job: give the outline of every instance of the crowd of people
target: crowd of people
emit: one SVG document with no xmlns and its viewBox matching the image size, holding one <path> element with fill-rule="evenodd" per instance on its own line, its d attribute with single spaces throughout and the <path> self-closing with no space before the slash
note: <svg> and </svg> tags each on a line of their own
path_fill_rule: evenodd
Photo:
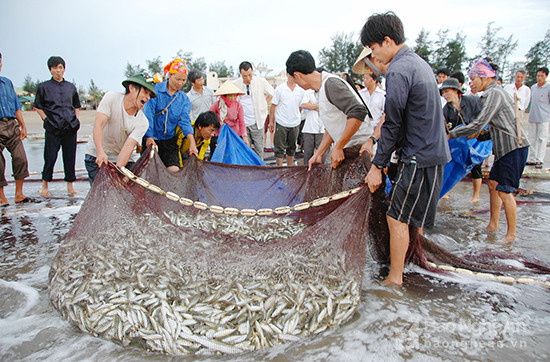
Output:
<svg viewBox="0 0 550 362">
<path fill-rule="evenodd" d="M 264 78 L 255 75 L 252 63 L 245 61 L 239 65 L 240 78 L 223 83 L 216 91 L 205 85 L 204 76 L 199 70 L 189 69 L 183 60 L 175 59 L 164 67 L 165 80 L 158 82 L 139 73 L 123 81 L 125 93 L 107 92 L 99 105 L 91 139 L 86 150 L 85 165 L 92 183 L 101 166 L 108 162 L 129 167 L 137 160 L 139 148 L 155 145 L 162 161 L 169 171 L 178 171 L 187 157 L 194 156 L 202 159 L 215 152 L 217 137 L 225 124 L 263 159 L 266 134 L 272 134 L 276 164 L 293 166 L 298 144 L 303 149 L 305 165 L 310 169 L 318 163 L 329 163 L 336 169 L 345 158 L 344 148 L 358 145 L 372 156 L 372 166 L 364 179 L 372 193 L 382 185 L 387 173 L 392 179 L 391 201 L 387 214 L 390 237 L 391 270 L 384 284 L 402 284 L 405 258 L 409 243 L 409 226 L 417 227 L 421 233 L 434 224 L 446 164 L 452 159 L 447 139 L 463 137 L 491 138 L 493 146 L 494 161 L 488 181 L 491 213 L 487 230 L 498 230 L 501 205 L 504 205 L 507 224 L 506 241 L 516 239 L 516 203 L 514 198 L 525 164 L 543 168 L 550 117 L 550 86 L 546 81 L 548 69 L 542 66 L 537 73 L 537 83 L 530 88 L 524 85 L 526 71 L 518 70 L 512 84 L 502 87 L 499 83 L 498 67 L 488 59 L 478 59 L 469 71 L 471 94 L 465 94 L 463 73 L 442 69 L 435 71 L 406 45 L 403 24 L 393 12 L 369 16 L 361 31 L 361 42 L 365 48 L 352 69 L 363 76 L 363 84 L 357 86 L 342 77 L 317 68 L 311 54 L 303 49 L 291 53 L 286 62 L 287 81 L 274 89 Z M 34 106 L 44 122 L 45 138 L 42 196 L 49 196 L 48 187 L 58 152 L 61 147 L 68 193 L 74 194 L 76 142 L 80 104 L 75 86 L 64 80 L 65 63 L 61 57 L 52 57 L 46 62 L 53 78 L 39 85 Z M 28 176 L 26 155 L 21 142 L 27 135 L 19 101 L 8 78 L 0 77 L 0 149 L 7 148 L 11 152 L 16 189 L 15 203 L 40 201 L 22 194 L 23 179 Z M 473 167 L 474 191 L 471 202 L 478 202 L 482 179 L 481 164 Z M 7 185 L 4 175 L 4 160 L 2 156 L 0 167 L 0 200 L 3 206 L 9 204 L 2 189 Z M 186 94 L 181 89 L 188 80 L 193 87 Z"/>
</svg>

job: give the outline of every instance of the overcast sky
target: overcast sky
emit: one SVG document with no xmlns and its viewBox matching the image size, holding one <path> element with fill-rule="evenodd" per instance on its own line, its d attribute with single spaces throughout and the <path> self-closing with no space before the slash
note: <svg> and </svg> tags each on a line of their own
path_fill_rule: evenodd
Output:
<svg viewBox="0 0 550 362">
<path fill-rule="evenodd" d="M 501 29 L 498 35 L 506 38 L 511 34 L 520 42 L 510 61 L 523 60 L 526 52 L 535 42 L 543 39 L 545 33 L 550 27 L 550 0 L 520 0 L 481 1 L 477 0 L 431 1 L 394 0 L 381 2 L 353 0 L 274 0 L 270 1 L 252 0 L 150 0 L 0 0 L 0 12 L 2 19 L 0 38 L 0 51 L 3 57 L 2 75 L 11 79 L 16 87 L 21 87 L 27 74 L 35 80 L 46 80 L 51 77 L 45 63 L 50 55 L 61 55 L 67 63 L 65 78 L 88 89 L 91 78 L 103 90 L 122 90 L 121 84 L 127 62 L 146 66 L 145 60 L 159 56 L 165 64 L 180 50 L 193 53 L 194 58 L 204 57 L 207 63 L 222 61 L 236 69 L 243 59 L 256 63 L 264 62 L 276 74 L 283 70 L 286 59 L 293 50 L 308 49 L 316 58 L 321 49 L 332 44 L 331 37 L 339 32 L 358 34 L 368 16 L 375 12 L 394 11 L 403 21 L 408 44 L 412 45 L 421 29 L 426 28 L 434 40 L 438 29 L 449 28 L 451 38 L 459 31 L 466 35 L 467 53 L 471 57 L 479 51 L 477 45 L 491 20 Z"/>
</svg>

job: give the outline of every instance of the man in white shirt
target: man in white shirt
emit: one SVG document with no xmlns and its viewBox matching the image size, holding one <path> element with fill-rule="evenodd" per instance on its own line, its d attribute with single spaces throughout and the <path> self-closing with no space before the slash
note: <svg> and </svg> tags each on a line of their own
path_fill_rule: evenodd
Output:
<svg viewBox="0 0 550 362">
<path fill-rule="evenodd" d="M 287 81 L 277 87 L 271 104 L 269 128 L 271 131 L 275 130 L 274 141 L 274 149 L 277 166 L 283 166 L 283 155 L 286 153 L 287 166 L 293 166 L 297 140 L 300 129 L 301 117 L 301 104 L 305 91 L 295 83 L 291 77 L 287 75 Z"/>
<path fill-rule="evenodd" d="M 204 85 L 204 76 L 201 71 L 197 69 L 194 69 L 189 72 L 188 81 L 193 85 L 187 94 L 191 103 L 192 107 L 190 116 L 193 124 L 198 116 L 202 113 L 208 111 L 212 105 L 215 101 L 214 91 L 210 88 Z"/>
<path fill-rule="evenodd" d="M 114 163 L 119 167 L 131 165 L 137 158 L 133 151 L 141 142 L 149 126 L 149 122 L 142 110 L 147 101 L 156 96 L 153 80 L 148 80 L 142 75 L 136 75 L 122 82 L 126 90 L 125 94 L 114 92 L 107 92 L 98 106 L 92 137 L 89 142 L 85 156 L 85 164 L 91 184 L 95 178 L 100 167 L 110 161 Z"/>
<path fill-rule="evenodd" d="M 546 80 L 550 70 L 546 67 L 542 67 L 537 70 L 537 82 L 531 86 L 531 107 L 529 115 L 529 143 L 531 146 L 529 150 L 529 156 L 527 165 L 535 165 L 535 168 L 542 169 L 545 156 L 549 130 L 550 114 L 550 85 Z"/>
<path fill-rule="evenodd" d="M 526 73 L 522 70 L 518 70 L 514 77 L 515 82 L 507 85 L 503 88 L 514 100 L 514 94 L 517 98 L 517 105 L 519 110 L 521 122 L 525 131 L 529 130 L 528 129 L 528 114 L 526 111 L 529 105 L 531 97 L 531 91 L 529 87 L 523 84 L 526 78 Z M 528 137 L 528 134 L 524 135 Z"/>
<path fill-rule="evenodd" d="M 254 75 L 252 64 L 244 60 L 239 66 L 239 71 L 242 76 L 233 82 L 236 86 L 244 92 L 239 99 L 244 111 L 245 124 L 247 128 L 247 135 L 251 146 L 263 161 L 264 133 L 264 126 L 268 113 L 268 104 L 271 100 L 274 94 L 274 89 L 265 79 Z"/>
<path fill-rule="evenodd" d="M 306 116 L 303 129 L 302 128 L 303 139 L 304 165 L 308 165 L 310 160 L 314 153 L 319 147 L 324 135 L 325 129 L 319 114 L 319 109 L 318 100 L 313 89 L 309 89 L 305 91 L 304 97 L 302 100 L 301 107 L 306 110 Z M 326 153 L 323 157 L 323 164 L 326 160 Z"/>
<path fill-rule="evenodd" d="M 380 87 L 380 77 L 375 75 L 374 73 L 365 73 L 363 79 L 365 87 L 359 91 L 359 93 L 365 102 L 373 117 L 371 123 L 374 130 L 382 118 L 384 112 L 385 96 L 385 92 Z"/>
</svg>

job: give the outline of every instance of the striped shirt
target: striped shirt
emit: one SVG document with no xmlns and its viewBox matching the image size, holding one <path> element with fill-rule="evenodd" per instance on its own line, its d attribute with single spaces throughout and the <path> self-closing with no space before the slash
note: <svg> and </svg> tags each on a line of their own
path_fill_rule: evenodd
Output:
<svg viewBox="0 0 550 362">
<path fill-rule="evenodd" d="M 493 153 L 495 156 L 495 161 L 512 151 L 519 148 L 529 146 L 525 133 L 522 125 L 522 143 L 520 147 L 518 140 L 517 123 L 512 100 L 503 88 L 494 81 L 487 88 L 481 98 L 483 107 L 477 118 L 472 122 L 466 126 L 453 129 L 450 133 L 450 138 L 457 138 L 467 136 L 478 133 L 488 124 L 493 144 Z"/>
</svg>

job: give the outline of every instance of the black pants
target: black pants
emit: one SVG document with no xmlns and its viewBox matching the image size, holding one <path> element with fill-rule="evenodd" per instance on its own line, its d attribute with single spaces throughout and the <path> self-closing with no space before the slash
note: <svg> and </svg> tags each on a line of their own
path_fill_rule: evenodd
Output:
<svg viewBox="0 0 550 362">
<path fill-rule="evenodd" d="M 57 135 L 45 130 L 44 162 L 44 166 L 42 174 L 42 180 L 49 182 L 52 181 L 53 171 L 60 147 L 62 150 L 65 178 L 63 179 L 67 182 L 73 182 L 76 180 L 75 173 L 75 164 L 77 141 L 77 130 L 69 130 L 65 131 L 60 131 Z"/>
</svg>

